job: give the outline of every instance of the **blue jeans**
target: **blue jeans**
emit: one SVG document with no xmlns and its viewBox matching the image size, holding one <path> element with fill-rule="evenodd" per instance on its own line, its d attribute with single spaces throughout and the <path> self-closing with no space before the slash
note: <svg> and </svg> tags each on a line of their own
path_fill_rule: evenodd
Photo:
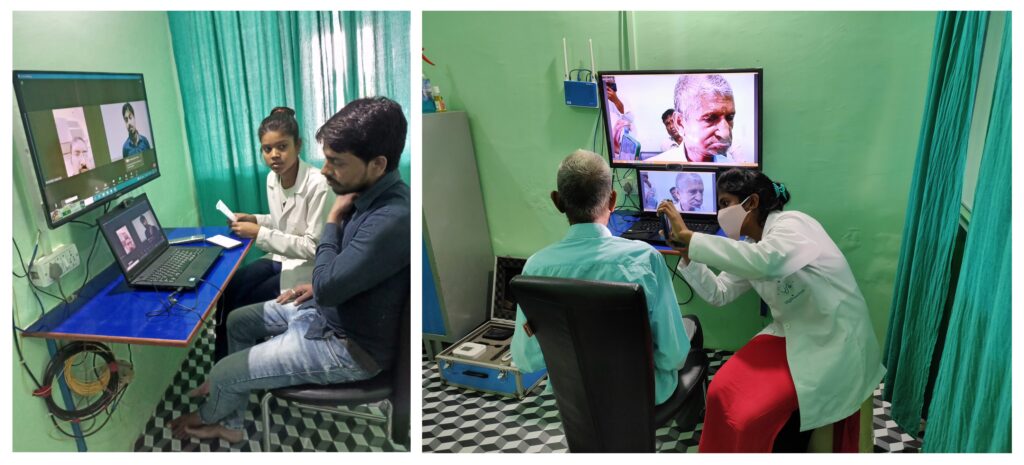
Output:
<svg viewBox="0 0 1024 465">
<path fill-rule="evenodd" d="M 209 375 L 210 395 L 197 411 L 204 424 L 220 423 L 231 429 L 242 429 L 250 392 L 302 384 L 329 384 L 351 382 L 372 378 L 381 371 L 371 357 L 351 339 L 331 333 L 324 335 L 306 335 L 311 323 L 321 327 L 323 318 L 315 307 L 299 309 L 293 304 L 278 304 L 274 301 L 244 306 L 230 313 L 227 321 L 228 331 L 229 355 L 216 363 Z M 261 343 L 267 336 L 272 338 Z"/>
<path fill-rule="evenodd" d="M 277 298 L 280 293 L 280 287 L 281 263 L 264 257 L 238 270 L 225 287 L 222 296 L 218 301 L 217 324 L 215 328 L 215 343 L 214 360 L 219 361 L 230 353 L 228 346 L 227 326 L 226 322 L 229 314 L 234 310 L 255 303 L 260 303 Z"/>
</svg>

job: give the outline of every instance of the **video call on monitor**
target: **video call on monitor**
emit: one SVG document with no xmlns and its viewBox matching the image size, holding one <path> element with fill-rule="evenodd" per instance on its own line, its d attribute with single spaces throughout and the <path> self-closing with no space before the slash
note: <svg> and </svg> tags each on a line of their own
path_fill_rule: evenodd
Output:
<svg viewBox="0 0 1024 465">
<path fill-rule="evenodd" d="M 14 81 L 16 94 L 45 205 L 48 224 L 54 227 L 69 221 L 120 193 L 159 176 L 154 137 L 142 74 L 14 71 Z"/>
<path fill-rule="evenodd" d="M 760 131 L 761 69 L 742 70 L 658 71 L 599 72 L 599 89 L 610 162 L 613 167 L 641 167 L 647 165 L 677 165 L 703 167 L 735 167 L 760 168 Z"/>
<path fill-rule="evenodd" d="M 655 212 L 659 204 L 664 200 L 671 200 L 680 213 L 707 216 L 717 215 L 716 172 L 685 171 L 639 170 L 639 188 L 644 212 Z"/>
</svg>

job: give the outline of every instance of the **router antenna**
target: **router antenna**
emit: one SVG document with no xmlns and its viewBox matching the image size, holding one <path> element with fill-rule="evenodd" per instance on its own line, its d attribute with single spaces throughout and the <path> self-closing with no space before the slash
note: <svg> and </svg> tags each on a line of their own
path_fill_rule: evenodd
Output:
<svg viewBox="0 0 1024 465">
<path fill-rule="evenodd" d="M 590 49 L 591 67 L 591 77 L 597 78 L 596 77 L 596 67 L 594 58 L 593 47 L 592 39 L 588 39 Z"/>
<path fill-rule="evenodd" d="M 566 39 L 567 38 L 563 37 L 563 48 L 564 70 L 564 80 L 569 80 L 569 71 L 567 59 L 567 50 Z"/>
</svg>

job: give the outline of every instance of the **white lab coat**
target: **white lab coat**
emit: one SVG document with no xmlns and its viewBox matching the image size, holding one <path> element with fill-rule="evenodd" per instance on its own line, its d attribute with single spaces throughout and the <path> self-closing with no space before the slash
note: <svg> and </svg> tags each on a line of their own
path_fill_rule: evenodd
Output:
<svg viewBox="0 0 1024 465">
<path fill-rule="evenodd" d="M 276 173 L 270 172 L 267 178 L 267 190 L 270 213 L 253 215 L 261 227 L 255 241 L 258 248 L 272 255 L 272 259 L 281 263 L 282 267 L 280 282 L 282 292 L 299 284 L 310 283 L 316 250 L 327 215 L 333 205 L 334 196 L 319 170 L 300 159 L 294 190 L 291 194 L 287 196 Z"/>
<path fill-rule="evenodd" d="M 753 287 L 771 309 L 773 322 L 759 333 L 785 337 L 788 363 L 797 393 L 803 431 L 833 423 L 852 415 L 873 392 L 885 372 L 881 362 L 880 346 L 873 330 L 866 303 L 844 256 L 819 223 L 804 213 L 793 211 L 769 213 L 760 242 L 742 242 L 715 235 L 694 234 L 689 249 L 690 264 L 680 263 L 678 269 L 683 277 L 704 300 L 715 306 L 725 305 Z M 706 265 L 722 270 L 716 277 Z"/>
</svg>

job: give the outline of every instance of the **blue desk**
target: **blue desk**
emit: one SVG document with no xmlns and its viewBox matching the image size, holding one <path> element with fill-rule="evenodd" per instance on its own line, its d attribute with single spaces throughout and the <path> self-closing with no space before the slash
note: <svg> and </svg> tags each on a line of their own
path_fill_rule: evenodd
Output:
<svg viewBox="0 0 1024 465">
<path fill-rule="evenodd" d="M 208 237 L 219 234 L 243 241 L 242 245 L 230 250 L 225 250 L 195 290 L 181 293 L 177 296 L 178 305 L 166 311 L 168 297 L 173 291 L 162 291 L 135 289 L 128 286 L 118 265 L 113 263 L 89 281 L 79 296 L 69 305 L 56 307 L 24 331 L 23 336 L 32 337 L 182 347 L 187 347 L 213 308 L 222 291 L 251 247 L 252 241 L 232 235 L 227 227 L 184 228 L 168 229 L 167 234 L 170 239 L 201 233 Z M 211 245 L 204 241 L 186 245 L 206 246 Z"/>
</svg>

